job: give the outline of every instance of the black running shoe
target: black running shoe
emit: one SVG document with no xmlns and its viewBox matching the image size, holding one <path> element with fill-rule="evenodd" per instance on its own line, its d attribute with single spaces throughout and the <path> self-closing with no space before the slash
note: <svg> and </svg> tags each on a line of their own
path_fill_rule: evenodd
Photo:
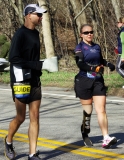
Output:
<svg viewBox="0 0 124 160">
<path fill-rule="evenodd" d="M 7 135 L 4 140 L 5 147 L 5 151 L 4 152 L 6 158 L 10 160 L 14 160 L 15 156 L 15 152 L 14 149 L 13 144 L 8 145 L 6 141 Z"/>
<path fill-rule="evenodd" d="M 88 134 L 84 133 L 82 133 L 82 136 L 85 146 L 89 146 L 87 147 L 93 146 L 93 144 L 89 137 L 88 138 Z"/>
<path fill-rule="evenodd" d="M 39 156 L 39 151 L 31 157 L 28 157 L 28 160 L 41 160 L 41 158 Z"/>
</svg>

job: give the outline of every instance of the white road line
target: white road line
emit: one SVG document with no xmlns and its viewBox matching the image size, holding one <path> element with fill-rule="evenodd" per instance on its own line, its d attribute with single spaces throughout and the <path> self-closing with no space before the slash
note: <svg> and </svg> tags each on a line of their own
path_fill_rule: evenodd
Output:
<svg viewBox="0 0 124 160">
<path fill-rule="evenodd" d="M 4 90 L 11 91 L 11 89 L 6 89 L 0 88 L 0 90 Z"/>
<path fill-rule="evenodd" d="M 75 98 L 75 96 L 71 95 L 73 96 L 69 95 L 58 94 L 54 94 L 45 92 L 43 92 L 43 95 L 46 95 L 60 97 L 64 97 Z M 124 100 L 119 100 L 113 99 L 115 100 L 111 99 L 108 99 L 107 97 L 107 101 L 116 102 L 120 102 L 124 103 Z M 2 90 L 5 91 L 11 91 L 11 89 L 6 89 L 0 88 L 1 92 Z"/>
</svg>

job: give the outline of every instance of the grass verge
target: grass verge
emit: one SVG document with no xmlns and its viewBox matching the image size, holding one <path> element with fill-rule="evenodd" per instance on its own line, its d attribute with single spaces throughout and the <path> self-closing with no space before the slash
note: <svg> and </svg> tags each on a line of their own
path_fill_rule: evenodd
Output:
<svg viewBox="0 0 124 160">
<path fill-rule="evenodd" d="M 41 72 L 43 73 L 41 77 L 42 86 L 59 87 L 72 89 L 74 85 L 74 78 L 77 73 L 73 71 L 62 71 L 51 73 L 49 73 L 46 71 Z M 115 94 L 116 96 L 117 91 L 122 89 L 122 87 L 124 84 L 124 80 L 118 73 L 114 72 L 108 75 L 104 75 L 105 84 L 108 88 L 108 95 L 109 93 L 114 95 Z M 10 83 L 10 77 L 9 72 L 5 72 L 1 74 L 0 78 L 0 82 L 3 83 L 7 84 Z M 122 93 L 124 91 L 123 89 Z"/>
</svg>

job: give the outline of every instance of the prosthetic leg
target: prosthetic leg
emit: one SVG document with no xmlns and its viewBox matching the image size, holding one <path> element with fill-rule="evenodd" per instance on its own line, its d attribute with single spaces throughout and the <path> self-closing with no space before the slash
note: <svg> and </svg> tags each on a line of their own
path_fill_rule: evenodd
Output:
<svg viewBox="0 0 124 160">
<path fill-rule="evenodd" d="M 81 126 L 81 130 L 83 141 L 84 139 L 84 144 L 87 146 L 93 146 L 92 142 L 91 141 L 88 136 L 88 135 L 90 132 L 90 125 L 91 113 L 89 114 L 86 113 L 86 111 L 83 111 L 83 121 Z"/>
</svg>

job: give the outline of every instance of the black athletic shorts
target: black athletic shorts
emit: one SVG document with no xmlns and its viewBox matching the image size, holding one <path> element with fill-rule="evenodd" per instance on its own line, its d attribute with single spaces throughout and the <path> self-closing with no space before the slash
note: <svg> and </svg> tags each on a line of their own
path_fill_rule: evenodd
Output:
<svg viewBox="0 0 124 160">
<path fill-rule="evenodd" d="M 40 82 L 33 81 L 35 82 L 31 83 L 31 87 L 30 96 L 27 98 L 17 98 L 19 101 L 25 104 L 28 104 L 32 102 L 37 100 L 41 100 L 42 96 L 41 87 L 41 82 L 39 81 Z M 14 83 L 11 83 L 12 94 L 13 100 L 14 101 L 15 101 L 15 97 L 14 93 L 13 86 Z"/>
<path fill-rule="evenodd" d="M 87 100 L 92 98 L 92 96 L 96 96 L 105 95 L 106 97 L 106 88 L 104 84 L 104 80 L 103 77 L 97 78 L 96 79 L 85 77 L 78 75 L 76 75 L 75 78 L 74 84 L 74 88 L 76 95 L 76 97 L 79 97 L 81 99 Z"/>
</svg>

